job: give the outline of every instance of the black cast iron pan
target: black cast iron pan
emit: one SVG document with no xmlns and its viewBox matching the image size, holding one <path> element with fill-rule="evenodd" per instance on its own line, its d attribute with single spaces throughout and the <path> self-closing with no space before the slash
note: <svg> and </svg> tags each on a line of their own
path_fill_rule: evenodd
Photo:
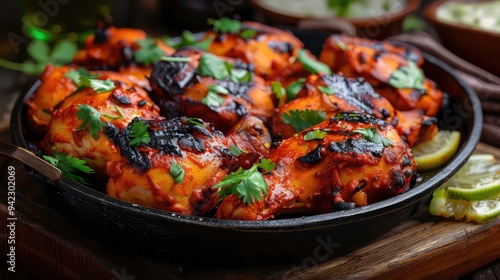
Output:
<svg viewBox="0 0 500 280">
<path fill-rule="evenodd" d="M 429 198 L 433 191 L 459 169 L 473 152 L 480 138 L 482 119 L 481 106 L 475 93 L 455 75 L 450 67 L 432 56 L 424 54 L 425 62 L 423 67 L 426 75 L 437 83 L 452 98 L 452 104 L 440 116 L 440 127 L 461 130 L 462 140 L 457 154 L 445 167 L 422 175 L 422 180 L 413 188 L 401 195 L 363 207 L 326 214 L 264 221 L 239 221 L 189 216 L 138 206 L 110 197 L 103 193 L 63 177 L 58 179 L 58 172 L 46 171 L 52 167 L 43 164 L 45 170 L 38 170 L 38 164 L 30 163 L 32 156 L 27 157 L 23 151 L 10 146 L 10 152 L 24 157 L 23 162 L 29 166 L 32 174 L 41 180 L 44 190 L 57 209 L 66 217 L 80 227 L 126 250 L 162 257 L 181 262 L 215 263 L 221 265 L 244 261 L 306 261 L 317 262 L 349 252 L 381 236 L 414 214 Z M 25 101 L 32 95 L 39 84 L 37 82 L 32 88 L 18 99 L 12 114 L 11 125 L 13 139 L 19 147 L 29 148 L 24 115 L 26 108 Z M 307 48 L 320 49 L 326 37 L 309 32 L 300 32 L 296 35 L 305 42 Z"/>
</svg>

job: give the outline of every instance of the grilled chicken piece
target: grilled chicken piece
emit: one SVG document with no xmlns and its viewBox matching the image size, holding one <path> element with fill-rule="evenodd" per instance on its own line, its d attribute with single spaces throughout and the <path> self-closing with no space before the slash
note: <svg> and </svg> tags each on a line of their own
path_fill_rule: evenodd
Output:
<svg viewBox="0 0 500 280">
<path fill-rule="evenodd" d="M 294 71 L 290 67 L 295 61 L 298 50 L 303 47 L 303 43 L 289 32 L 285 31 L 255 22 L 242 22 L 242 27 L 240 32 L 234 33 L 228 33 L 208 31 L 202 39 L 213 38 L 212 42 L 209 46 L 208 51 L 221 56 L 237 58 L 247 63 L 254 65 L 256 74 L 268 80 L 273 80 L 277 77 L 282 76 L 287 76 Z"/>
<path fill-rule="evenodd" d="M 363 78 L 345 78 L 344 76 L 334 74 L 332 75 L 311 75 L 307 78 L 302 90 L 297 95 L 298 98 L 287 103 L 276 110 L 273 119 L 273 132 L 275 135 L 280 134 L 285 138 L 293 136 L 297 131 L 290 125 L 283 121 L 283 114 L 290 114 L 291 111 L 311 110 L 324 112 L 326 118 L 333 116 L 340 112 L 349 112 L 349 111 L 366 113 L 383 120 L 395 126 L 403 139 L 411 146 L 417 143 L 426 141 L 432 139 L 437 132 L 437 119 L 432 117 L 427 117 L 419 110 L 403 112 L 394 109 L 390 102 L 376 92 L 371 85 L 366 82 Z"/>
<path fill-rule="evenodd" d="M 408 46 L 400 46 L 390 42 L 384 41 L 374 41 L 366 39 L 349 37 L 344 35 L 333 35 L 328 38 L 320 55 L 320 60 L 328 65 L 336 72 L 341 72 L 347 77 L 362 77 L 375 87 L 376 91 L 389 100 L 397 110 L 404 111 L 418 109 L 422 110 L 427 116 L 436 116 L 439 110 L 443 96 L 441 91 L 436 87 L 435 83 L 423 76 L 418 78 L 421 71 L 419 67 L 423 62 L 422 54 L 415 48 Z M 407 85 L 402 85 L 397 88 L 392 86 L 390 82 L 396 72 L 406 71 L 410 67 L 414 67 L 409 75 L 411 80 L 415 78 L 415 81 L 409 81 Z M 420 85 L 415 87 L 415 83 Z"/>
<path fill-rule="evenodd" d="M 29 100 L 27 102 L 28 109 L 27 118 L 30 132 L 33 132 L 37 134 L 42 134 L 46 132 L 50 123 L 55 106 L 76 90 L 78 88 L 71 79 L 64 77 L 67 71 L 74 68 L 69 66 L 55 67 L 49 64 L 46 67 L 40 78 L 40 85 L 34 94 L 30 96 Z"/>
<path fill-rule="evenodd" d="M 411 184 L 415 170 L 415 164 L 410 150 L 407 145 L 398 135 L 397 131 L 388 123 L 365 114 L 341 113 L 336 116 L 283 141 L 277 148 L 271 151 L 268 157 L 277 166 L 273 170 L 263 175 L 268 186 L 267 197 L 250 205 L 244 204 L 235 194 L 227 196 L 221 203 L 215 217 L 226 219 L 259 220 L 271 219 L 281 214 L 293 212 L 319 214 L 366 205 L 403 193 Z M 321 139 L 305 140 L 304 137 L 308 132 L 317 130 L 326 132 L 326 136 Z"/>
<path fill-rule="evenodd" d="M 173 58 L 184 59 L 189 59 L 189 62 L 169 61 L 162 61 L 155 64 L 151 74 L 150 81 L 152 88 L 152 98 L 160 106 L 163 115 L 169 118 L 179 116 L 195 117 L 214 124 L 216 129 L 226 132 L 233 127 L 240 118 L 248 114 L 259 117 L 266 123 L 270 120 L 272 110 L 274 106 L 269 87 L 265 85 L 262 79 L 254 75 L 252 66 L 237 60 L 218 57 L 212 54 L 208 54 L 193 48 L 185 48 L 176 52 Z"/>
<path fill-rule="evenodd" d="M 107 173 L 110 178 L 107 185 L 107 193 L 111 196 L 130 202 L 154 208 L 190 215 L 203 215 L 212 209 L 217 203 L 217 195 L 211 187 L 225 176 L 229 168 L 231 154 L 227 147 L 226 139 L 222 133 L 213 129 L 210 124 L 198 119 L 194 121 L 184 117 L 165 120 L 158 119 L 147 121 L 135 118 L 134 122 L 141 122 L 149 127 L 147 132 L 150 137 L 150 141 L 137 147 L 129 145 L 131 139 L 132 123 L 120 132 L 119 128 L 110 125 L 106 126 L 106 133 L 116 146 L 120 147 L 120 152 L 114 153 L 106 166 Z"/>
<path fill-rule="evenodd" d="M 53 146 L 58 151 L 85 160 L 88 166 L 95 170 L 98 176 L 105 175 L 105 165 L 112 153 L 117 151 L 116 147 L 101 129 L 97 128 L 98 132 L 95 139 L 91 134 L 90 127 L 80 128 L 84 122 L 77 115 L 79 105 L 90 106 L 101 114 L 99 120 L 104 123 L 109 122 L 121 129 L 127 126 L 130 121 L 136 117 L 151 119 L 159 116 L 159 109 L 151 100 L 145 90 L 134 85 L 127 79 L 118 73 L 113 72 L 101 71 L 98 79 L 103 80 L 109 79 L 114 83 L 115 87 L 112 91 L 97 93 L 90 87 L 85 88 L 78 92 L 66 98 L 53 112 L 51 121 L 46 134 L 39 144 L 39 146 L 45 154 L 51 155 Z M 95 111 L 87 115 L 95 115 Z M 88 125 L 93 125 L 93 121 Z"/>
<path fill-rule="evenodd" d="M 234 164 L 231 169 L 233 171 L 241 167 L 244 169 L 248 169 L 261 158 L 267 155 L 271 146 L 272 138 L 270 133 L 264 124 L 259 118 L 251 116 L 245 116 L 236 123 L 226 134 L 228 144 L 234 156 Z"/>
<path fill-rule="evenodd" d="M 148 36 L 142 29 L 118 28 L 102 23 L 100 23 L 94 35 L 87 37 L 85 43 L 85 48 L 77 52 L 72 61 L 78 65 L 83 66 L 89 69 L 95 69 L 112 70 L 121 72 L 129 78 L 134 84 L 149 90 L 149 83 L 146 77 L 149 76 L 152 66 L 135 62 L 134 53 L 142 48 L 137 42 L 146 40 Z M 167 45 L 161 40 L 152 40 L 151 43 L 156 44 L 158 49 L 162 51 L 165 55 L 170 55 L 176 50 Z"/>
</svg>

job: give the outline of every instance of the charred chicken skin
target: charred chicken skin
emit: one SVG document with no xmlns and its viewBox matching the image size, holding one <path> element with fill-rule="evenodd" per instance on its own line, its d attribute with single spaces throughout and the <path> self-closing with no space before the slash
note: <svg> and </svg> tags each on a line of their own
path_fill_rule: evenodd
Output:
<svg viewBox="0 0 500 280">
<path fill-rule="evenodd" d="M 415 48 L 407 46 L 399 46 L 386 41 L 380 42 L 366 39 L 349 37 L 344 35 L 333 35 L 328 38 L 320 55 L 320 60 L 330 66 L 333 71 L 342 73 L 347 77 L 362 77 L 372 84 L 378 93 L 387 98 L 397 110 L 406 111 L 417 109 L 422 110 L 425 115 L 433 117 L 437 115 L 443 98 L 442 93 L 436 86 L 434 82 L 424 77 L 419 66 L 424 62 L 421 53 Z"/>
<path fill-rule="evenodd" d="M 366 114 L 350 113 L 341 113 L 334 117 L 297 134 L 297 136 L 286 139 L 268 154 L 268 158 L 277 165 L 273 170 L 263 175 L 268 186 L 268 191 L 265 198 L 250 205 L 245 204 L 235 195 L 229 195 L 221 203 L 217 210 L 216 217 L 225 219 L 262 220 L 273 218 L 281 214 L 297 212 L 302 213 L 326 213 L 337 210 L 362 206 L 402 193 L 409 187 L 416 169 L 413 157 L 407 145 L 399 136 L 396 130 L 390 124 Z M 304 137 L 310 132 L 317 130 L 325 133 L 324 138 L 308 140 Z"/>
<path fill-rule="evenodd" d="M 179 116 L 201 118 L 205 121 L 213 123 L 216 129 L 226 132 L 234 126 L 239 119 L 248 114 L 261 118 L 266 123 L 270 120 L 272 110 L 274 106 L 269 90 L 261 78 L 253 75 L 253 67 L 238 60 L 223 58 L 192 48 L 186 48 L 176 52 L 170 61 L 159 61 L 152 70 L 150 81 L 152 88 L 152 98 L 160 107 L 163 115 L 169 118 Z M 175 61 L 175 59 L 186 59 L 186 61 Z"/>
<path fill-rule="evenodd" d="M 51 121 L 47 132 L 38 145 L 46 154 L 52 154 L 52 146 L 58 151 L 85 160 L 88 166 L 95 170 L 98 176 L 105 174 L 105 165 L 112 153 L 116 152 L 117 148 L 103 132 L 101 127 L 108 122 L 123 130 L 134 117 L 141 117 L 147 119 L 157 118 L 159 114 L 158 108 L 151 100 L 146 92 L 142 88 L 135 86 L 127 79 L 118 73 L 101 71 L 98 79 L 102 81 L 108 80 L 114 84 L 114 89 L 106 92 L 97 93 L 93 88 L 87 87 L 67 97 L 53 112 Z M 94 124 L 98 128 L 93 128 Z"/>
<path fill-rule="evenodd" d="M 252 64 L 255 68 L 255 74 L 267 80 L 273 80 L 277 77 L 290 74 L 290 67 L 295 61 L 298 50 L 303 47 L 302 42 L 289 32 L 278 29 L 255 22 L 242 22 L 240 30 L 229 32 L 222 32 L 226 30 L 208 31 L 202 40 L 213 39 L 207 50 L 217 55 L 228 57 L 237 58 L 246 63 Z"/>
<path fill-rule="evenodd" d="M 283 115 L 288 114 L 292 111 L 303 110 L 307 109 L 324 112 L 326 117 L 330 117 L 342 112 L 353 111 L 370 114 L 395 126 L 401 137 L 411 146 L 417 143 L 432 139 L 437 132 L 437 120 L 423 115 L 421 111 L 417 110 L 402 112 L 395 110 L 389 101 L 380 95 L 362 78 L 347 78 L 341 75 L 331 74 L 333 75 L 310 75 L 306 80 L 301 91 L 297 95 L 298 98 L 287 103 L 277 109 L 273 118 L 273 131 L 275 135 L 280 134 L 285 138 L 292 137 L 297 131 L 289 124 L 284 122 Z"/>
<path fill-rule="evenodd" d="M 216 205 L 218 197 L 211 187 L 227 174 L 231 157 L 224 135 L 220 132 L 215 130 L 210 124 L 198 119 L 194 122 L 184 117 L 165 120 L 158 119 L 147 121 L 138 118 L 133 121 L 148 126 L 147 132 L 150 138 L 149 142 L 134 147 L 129 144 L 133 136 L 133 123 L 122 130 L 109 124 L 106 129 L 106 133 L 116 146 L 120 147 L 119 152 L 113 154 L 106 166 L 107 173 L 110 178 L 107 185 L 107 193 L 111 196 L 133 203 L 184 214 L 199 215 L 204 215 Z"/>
</svg>

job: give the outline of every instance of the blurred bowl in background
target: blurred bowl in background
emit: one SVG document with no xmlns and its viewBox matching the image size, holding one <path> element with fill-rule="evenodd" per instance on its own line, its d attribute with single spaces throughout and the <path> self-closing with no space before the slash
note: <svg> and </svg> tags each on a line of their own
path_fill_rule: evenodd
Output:
<svg viewBox="0 0 500 280">
<path fill-rule="evenodd" d="M 263 15 L 266 23 L 273 25 L 279 25 L 300 26 L 304 21 L 309 22 L 312 20 L 319 29 L 337 31 L 343 31 L 346 23 L 352 26 L 356 29 L 356 35 L 361 37 L 377 39 L 382 39 L 402 32 L 402 22 L 407 16 L 417 10 L 420 4 L 421 0 L 403 0 L 399 1 L 391 0 L 383 2 L 383 5 L 389 5 L 389 3 L 402 3 L 391 10 L 384 6 L 387 11 L 382 11 L 376 8 L 373 3 L 380 2 L 372 0 L 361 5 L 358 1 L 353 1 L 352 12 L 353 15 L 347 15 L 340 17 L 335 16 L 334 11 L 328 8 L 327 0 L 304 1 L 294 0 L 251 0 L 252 5 Z M 334 30 L 336 25 L 340 25 L 338 30 Z"/>
<path fill-rule="evenodd" d="M 436 30 L 444 47 L 445 47 L 457 55 L 477 66 L 498 76 L 500 75 L 500 64 L 497 59 L 500 47 L 500 33 L 496 33 L 475 28 L 460 24 L 442 20 L 437 17 L 437 11 L 443 5 L 452 2 L 456 3 L 465 1 L 445 0 L 439 0 L 427 6 L 424 14 L 426 19 Z M 484 3 L 487 1 L 467 1 L 471 3 Z M 500 13 L 496 20 L 498 21 L 500 17 Z"/>
</svg>

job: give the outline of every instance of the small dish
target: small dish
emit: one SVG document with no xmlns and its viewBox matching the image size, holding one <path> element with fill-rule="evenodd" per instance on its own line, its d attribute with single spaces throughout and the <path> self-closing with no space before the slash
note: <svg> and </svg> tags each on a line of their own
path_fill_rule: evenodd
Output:
<svg viewBox="0 0 500 280">
<path fill-rule="evenodd" d="M 445 22 L 437 18 L 436 13 L 440 6 L 453 0 L 439 0 L 426 7 L 424 14 L 427 21 L 433 25 L 437 32 L 442 42 L 443 46 L 464 59 L 490 72 L 495 75 L 500 75 L 500 65 L 496 59 L 500 45 L 500 33 L 496 33 L 473 28 L 463 25 Z M 480 1 L 471 1 L 475 3 Z"/>
</svg>

